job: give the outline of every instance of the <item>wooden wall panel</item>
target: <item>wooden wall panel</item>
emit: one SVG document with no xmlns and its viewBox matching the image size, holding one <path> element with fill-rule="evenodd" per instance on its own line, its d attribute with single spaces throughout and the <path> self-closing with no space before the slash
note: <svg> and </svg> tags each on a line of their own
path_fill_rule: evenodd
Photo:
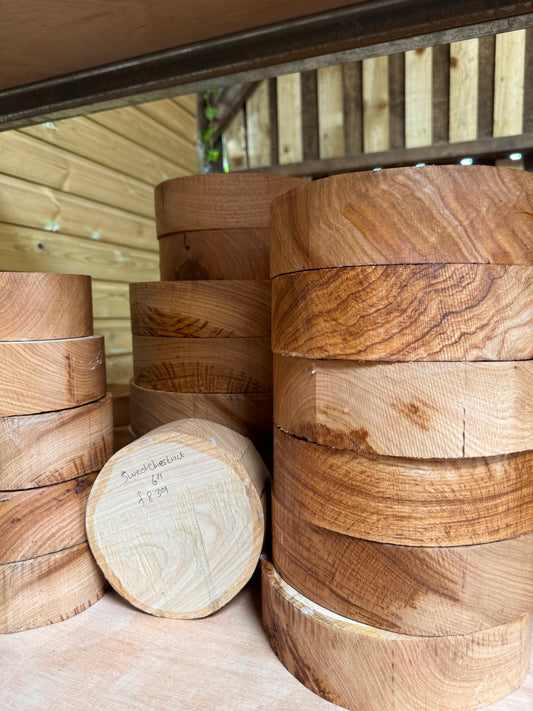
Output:
<svg viewBox="0 0 533 711">
<path fill-rule="evenodd" d="M 405 144 L 407 148 L 431 145 L 433 140 L 432 125 L 432 48 L 414 50 L 405 53 Z"/>
<path fill-rule="evenodd" d="M 342 68 L 339 64 L 334 66 L 326 67 L 317 70 L 318 108 L 319 140 L 319 152 L 320 158 L 332 158 L 344 155 L 343 104 L 343 81 Z"/>
<path fill-rule="evenodd" d="M 300 74 L 292 74 L 278 77 L 277 82 L 278 127 L 278 146 L 279 164 L 299 162 L 303 159 L 302 134 L 302 115 Z"/>
<path fill-rule="evenodd" d="M 87 274 L 92 277 L 94 325 L 96 332 L 106 336 L 107 381 L 127 383 L 133 372 L 128 282 L 159 280 L 159 258 L 154 219 L 154 186 L 165 178 L 197 173 L 196 122 L 196 97 L 179 97 L 140 106 L 99 114 L 90 118 L 82 117 L 0 134 L 0 269 L 15 271 L 36 271 Z"/>
<path fill-rule="evenodd" d="M 240 109 L 235 116 L 227 128 L 225 134 L 226 154 L 228 165 L 230 171 L 238 171 L 248 168 L 246 129 L 246 122 L 244 109 Z"/>
<path fill-rule="evenodd" d="M 449 138 L 450 142 L 466 141 L 475 140 L 477 136 L 478 82 L 479 39 L 472 39 L 450 44 L 450 86 L 449 109 Z"/>
<path fill-rule="evenodd" d="M 390 125 L 389 102 L 389 91 L 388 56 L 362 61 L 363 122 L 363 148 L 366 153 L 389 150 L 390 142 L 389 135 Z"/>
<path fill-rule="evenodd" d="M 496 36 L 495 76 L 494 93 L 494 123 L 493 130 L 494 136 L 519 135 L 523 130 L 523 107 L 525 64 L 526 30 L 517 31 L 501 34 Z"/>
<path fill-rule="evenodd" d="M 269 84 L 267 80 L 263 80 L 248 100 L 246 104 L 246 121 L 248 152 L 249 168 L 266 166 L 270 165 L 271 159 L 271 137 Z"/>
</svg>

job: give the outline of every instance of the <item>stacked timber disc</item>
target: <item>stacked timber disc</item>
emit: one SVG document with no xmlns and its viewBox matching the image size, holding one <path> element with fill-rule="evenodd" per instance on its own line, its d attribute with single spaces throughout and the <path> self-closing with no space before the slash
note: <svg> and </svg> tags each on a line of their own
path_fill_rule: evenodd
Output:
<svg viewBox="0 0 533 711">
<path fill-rule="evenodd" d="M 134 358 L 134 377 L 131 386 L 132 430 L 138 436 L 164 423 L 187 417 L 205 418 L 230 427 L 251 439 L 268 461 L 272 457 L 272 359 L 270 345 L 269 229 L 271 200 L 282 193 L 301 184 L 301 180 L 271 175 L 219 175 L 211 174 L 168 180 L 158 186 L 155 193 L 157 229 L 160 249 L 161 282 L 132 284 L 130 293 Z"/>
<path fill-rule="evenodd" d="M 98 472 L 112 453 L 112 397 L 106 394 L 103 337 L 93 336 L 90 276 L 11 272 L 0 275 L 0 633 L 10 633 L 59 621 L 78 613 L 99 599 L 104 591 L 104 579 L 89 550 L 85 529 L 85 508 L 92 484 Z"/>
<path fill-rule="evenodd" d="M 528 667 L 533 581 L 533 176 L 516 171 L 486 167 L 431 166 L 338 176 L 311 183 L 273 201 L 271 222 L 272 338 L 274 354 L 274 481 L 272 506 L 273 564 L 263 563 L 264 619 L 273 647 L 286 667 L 315 692 L 349 709 L 422 710 L 474 709 L 493 702 L 520 685 Z"/>
</svg>

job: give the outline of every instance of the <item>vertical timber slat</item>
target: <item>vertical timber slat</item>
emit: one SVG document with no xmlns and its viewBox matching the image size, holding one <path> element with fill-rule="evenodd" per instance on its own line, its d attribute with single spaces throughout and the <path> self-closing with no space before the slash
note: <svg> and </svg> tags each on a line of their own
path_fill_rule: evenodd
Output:
<svg viewBox="0 0 533 711">
<path fill-rule="evenodd" d="M 226 129 L 225 134 L 226 154 L 228 165 L 230 171 L 236 171 L 243 170 L 248 168 L 245 120 L 245 114 L 244 109 L 240 109 L 235 116 Z"/>
<path fill-rule="evenodd" d="M 525 48 L 526 30 L 520 30 L 496 35 L 495 81 L 494 86 L 494 121 L 493 132 L 494 136 L 520 135 L 523 130 L 523 106 L 525 63 Z"/>
<path fill-rule="evenodd" d="M 398 53 L 389 56 L 389 93 L 390 115 L 390 150 L 404 148 L 405 142 L 405 58 L 403 53 Z"/>
<path fill-rule="evenodd" d="M 317 72 L 313 70 L 301 72 L 301 92 L 302 122 L 303 160 L 313 160 L 319 158 L 319 117 L 317 79 Z"/>
<path fill-rule="evenodd" d="M 278 77 L 277 82 L 278 128 L 278 149 L 279 163 L 283 164 L 301 162 L 303 158 L 301 90 L 300 85 L 300 74 L 296 73 Z"/>
<path fill-rule="evenodd" d="M 248 162 L 250 168 L 262 167 L 270 165 L 271 151 L 271 134 L 268 80 L 263 80 L 259 84 L 246 103 L 246 119 L 248 150 Z"/>
<path fill-rule="evenodd" d="M 477 38 L 453 43 L 450 46 L 450 88 L 449 111 L 449 142 L 471 141 L 477 139 L 478 77 L 478 66 L 479 44 Z"/>
<path fill-rule="evenodd" d="M 433 138 L 432 122 L 433 120 L 432 101 L 432 47 L 405 52 L 405 76 L 406 128 L 405 135 L 407 148 L 426 146 L 432 145 Z"/>
<path fill-rule="evenodd" d="M 345 151 L 346 155 L 355 155 L 361 153 L 363 149 L 362 104 L 362 65 L 360 61 L 356 61 L 342 65 L 343 93 L 343 118 Z"/>
<path fill-rule="evenodd" d="M 368 153 L 388 150 L 390 145 L 389 132 L 390 125 L 389 112 L 389 91 L 388 56 L 363 60 L 362 80 L 363 94 L 363 140 L 364 152 Z"/>
<path fill-rule="evenodd" d="M 494 90 L 495 48 L 495 35 L 479 38 L 478 45 L 479 50 L 478 67 L 478 106 L 477 139 L 493 137 Z"/>
<path fill-rule="evenodd" d="M 319 133 L 319 154 L 321 159 L 340 157 L 344 155 L 343 99 L 343 88 L 342 69 L 341 65 L 337 65 L 322 68 L 317 71 L 318 103 Z"/>
</svg>

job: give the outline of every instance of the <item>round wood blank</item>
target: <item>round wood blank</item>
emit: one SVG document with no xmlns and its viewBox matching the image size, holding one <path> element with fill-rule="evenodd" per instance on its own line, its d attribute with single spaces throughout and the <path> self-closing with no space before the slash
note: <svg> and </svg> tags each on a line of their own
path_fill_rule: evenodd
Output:
<svg viewBox="0 0 533 711">
<path fill-rule="evenodd" d="M 166 180 L 155 187 L 155 207 L 157 235 L 161 236 L 174 232 L 231 228 L 268 228 L 270 224 L 270 204 L 273 199 L 290 189 L 300 186 L 304 181 L 298 178 L 256 173 L 258 174 L 216 174 L 196 175 Z"/>
<path fill-rule="evenodd" d="M 99 399 L 105 395 L 105 368 L 104 339 L 101 335 L 81 338 L 59 340 L 36 341 L 0 342 L 0 417 L 15 415 L 25 415 L 58 410 L 79 406 Z"/>
<path fill-rule="evenodd" d="M 322 527 L 355 537 L 387 543 L 415 546 L 457 546 L 491 542 L 533 533 L 533 451 L 486 458 L 463 459 L 405 459 L 334 449 L 295 438 L 275 428 L 275 472 L 274 493 L 294 514 Z"/>
<path fill-rule="evenodd" d="M 159 238 L 160 270 L 161 281 L 192 280 L 264 280 L 269 278 L 270 252 L 270 232 L 268 228 L 202 230 L 195 232 L 175 233 Z"/>
<path fill-rule="evenodd" d="M 13 341 L 59 339 L 82 337 L 92 335 L 93 324 L 92 315 L 91 277 L 80 275 L 16 272 L 0 272 L 0 312 L 2 316 L 0 323 L 0 341 Z"/>
<path fill-rule="evenodd" d="M 2 533 L 0 540 L 0 564 L 21 561 L 71 547 L 86 541 L 85 524 L 85 510 L 91 487 L 96 477 L 96 473 L 63 482 L 42 487 L 17 491 L 0 491 L 0 529 Z"/>
<path fill-rule="evenodd" d="M 512 539 L 477 545 L 446 547 L 418 547 L 386 544 L 350 537 L 315 525 L 293 513 L 288 502 L 284 504 L 272 497 L 272 547 L 274 564 L 284 579 L 303 594 L 333 611 L 364 623 L 405 634 L 438 636 L 465 634 L 509 621 L 533 608 L 533 534 Z"/>
<path fill-rule="evenodd" d="M 444 711 L 472 711 L 503 697 L 519 686 L 527 674 L 529 663 L 531 616 L 527 614 L 510 623 L 463 636 L 434 638 L 401 635 L 360 624 L 337 615 L 305 598 L 284 581 L 269 562 L 262 560 L 262 577 L 263 622 L 274 651 L 284 666 L 299 680 L 314 692 L 330 701 L 353 711 Z"/>
<path fill-rule="evenodd" d="M 533 449 L 533 361 L 499 362 L 455 362 L 373 363 L 295 358 L 274 355 L 274 421 L 283 431 L 331 447 L 392 456 L 416 458 L 450 458 L 491 456 Z"/>
<path fill-rule="evenodd" d="M 136 283 L 130 285 L 130 297 L 132 332 L 136 335 L 153 336 L 219 338 L 224 337 L 270 337 L 271 286 L 270 281 L 197 281 Z"/>
<path fill-rule="evenodd" d="M 488 166 L 428 166 L 421 168 L 396 168 L 379 171 L 369 171 L 333 176 L 307 184 L 273 201 L 271 219 L 271 276 L 308 269 L 328 267 L 389 264 L 457 263 L 533 264 L 533 245 L 530 238 L 533 220 L 533 177 L 526 172 Z"/>
<path fill-rule="evenodd" d="M 263 543 L 265 486 L 268 478 L 266 467 L 248 439 L 222 426 L 205 420 L 190 419 L 168 424 L 156 429 L 117 452 L 103 468 L 95 483 L 88 503 L 86 520 L 88 540 L 97 561 L 109 581 L 118 592 L 140 609 L 158 616 L 180 618 L 204 617 L 222 607 L 243 587 L 255 569 Z"/>
<path fill-rule="evenodd" d="M 272 357 L 269 338 L 178 338 L 158 336 L 133 336 L 134 379 L 137 384 L 155 389 L 183 392 L 226 393 L 272 392 Z"/>
<path fill-rule="evenodd" d="M 0 633 L 13 633 L 54 623 L 70 618 L 88 608 L 102 597 L 105 591 L 105 579 L 95 562 L 88 545 L 85 542 L 71 548 L 19 562 L 0 565 Z"/>
<path fill-rule="evenodd" d="M 113 423 L 111 394 L 95 402 L 70 409 L 25 416 L 0 417 L 0 490 L 11 490 L 26 489 L 54 484 L 97 471 L 102 467 L 113 452 Z"/>
<path fill-rule="evenodd" d="M 398 265 L 311 270 L 275 277 L 272 286 L 272 347 L 275 352 L 313 358 L 395 361 L 523 360 L 533 357 L 533 267 L 478 264 Z"/>
</svg>

